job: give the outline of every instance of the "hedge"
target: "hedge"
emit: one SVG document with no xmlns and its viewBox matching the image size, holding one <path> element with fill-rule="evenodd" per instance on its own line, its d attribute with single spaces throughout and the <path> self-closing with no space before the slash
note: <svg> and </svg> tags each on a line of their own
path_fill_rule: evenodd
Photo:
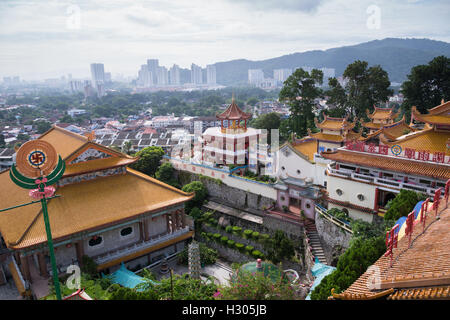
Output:
<svg viewBox="0 0 450 320">
<path fill-rule="evenodd" d="M 228 240 L 228 237 L 224 236 L 223 235 L 220 239 L 220 242 L 223 244 L 227 244 Z"/>
<path fill-rule="evenodd" d="M 249 253 L 251 253 L 254 249 L 254 247 L 250 245 L 249 245 L 245 247 L 245 250 Z"/>
<path fill-rule="evenodd" d="M 226 226 L 225 231 L 228 233 L 232 233 L 233 227 L 231 226 Z"/>
<path fill-rule="evenodd" d="M 232 229 L 233 233 L 236 235 L 240 235 L 241 231 L 242 233 L 242 228 L 237 226 L 233 226 Z"/>
<path fill-rule="evenodd" d="M 258 240 L 259 236 L 260 236 L 259 232 L 255 231 L 252 233 L 252 237 L 254 240 Z"/>
<path fill-rule="evenodd" d="M 221 234 L 217 233 L 213 234 L 213 239 L 217 242 L 219 242 L 221 237 Z"/>
<path fill-rule="evenodd" d="M 242 252 L 246 249 L 245 248 L 244 244 L 236 242 L 235 245 L 236 249 L 237 249 L 241 252 Z"/>
<path fill-rule="evenodd" d="M 252 230 L 248 229 L 246 229 L 243 234 L 244 238 L 247 239 L 251 238 L 251 236 L 253 232 Z"/>
<path fill-rule="evenodd" d="M 234 248 L 235 244 L 235 241 L 231 240 L 228 240 L 227 243 L 228 247 L 233 248 Z"/>
<path fill-rule="evenodd" d="M 270 235 L 266 234 L 260 234 L 259 237 L 259 242 L 264 243 L 270 238 Z"/>
<path fill-rule="evenodd" d="M 209 239 L 212 239 L 213 237 L 213 233 L 209 232 L 206 233 L 206 234 Z"/>
<path fill-rule="evenodd" d="M 264 257 L 263 253 L 258 250 L 253 250 L 251 253 L 251 255 L 255 258 L 259 258 L 263 259 Z"/>
</svg>

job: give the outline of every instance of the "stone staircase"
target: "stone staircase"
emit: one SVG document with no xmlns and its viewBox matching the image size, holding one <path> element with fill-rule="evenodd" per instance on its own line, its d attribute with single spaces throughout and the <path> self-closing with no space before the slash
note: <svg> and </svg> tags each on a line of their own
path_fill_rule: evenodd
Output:
<svg viewBox="0 0 450 320">
<path fill-rule="evenodd" d="M 304 228 L 305 226 L 306 233 L 309 239 L 309 243 L 311 247 L 313 255 L 318 258 L 320 262 L 324 264 L 328 264 L 323 250 L 317 230 L 314 221 L 307 219 L 304 223 Z"/>
</svg>

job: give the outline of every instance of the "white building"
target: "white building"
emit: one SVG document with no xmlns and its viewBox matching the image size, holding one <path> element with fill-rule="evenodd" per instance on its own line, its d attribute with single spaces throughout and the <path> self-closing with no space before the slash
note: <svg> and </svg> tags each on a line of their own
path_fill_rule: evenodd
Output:
<svg viewBox="0 0 450 320">
<path fill-rule="evenodd" d="M 180 85 L 181 81 L 180 80 L 180 69 L 178 65 L 174 64 L 170 69 L 169 72 L 169 83 L 172 85 Z"/>
<path fill-rule="evenodd" d="M 148 59 L 147 62 L 148 69 L 152 74 L 152 80 L 153 84 L 156 84 L 157 82 L 157 73 L 159 65 L 159 63 L 158 59 Z"/>
<path fill-rule="evenodd" d="M 214 65 L 207 65 L 206 69 L 207 71 L 207 84 L 216 84 L 216 66 Z"/>
<path fill-rule="evenodd" d="M 260 69 L 249 69 L 248 72 L 248 80 L 250 84 L 254 84 L 257 85 L 264 80 L 264 74 L 262 70 Z"/>
<path fill-rule="evenodd" d="M 163 66 L 159 67 L 158 66 L 157 75 L 157 84 L 160 86 L 165 86 L 169 84 L 169 76 L 167 68 Z"/>
<path fill-rule="evenodd" d="M 138 75 L 137 84 L 140 86 L 147 88 L 152 86 L 153 84 L 153 79 L 152 72 L 149 71 L 148 66 L 148 65 L 144 64 L 146 65 L 141 65 L 141 69 L 139 70 Z"/>
<path fill-rule="evenodd" d="M 90 66 L 91 72 L 91 76 L 92 82 L 95 86 L 96 83 L 103 83 L 105 82 L 105 78 L 104 65 L 100 63 L 92 63 Z"/>
<path fill-rule="evenodd" d="M 292 74 L 292 69 L 287 69 L 277 69 L 273 70 L 273 77 L 275 81 L 276 81 L 278 85 L 283 84 L 286 79 Z"/>
<path fill-rule="evenodd" d="M 202 84 L 203 82 L 202 75 L 202 71 L 201 67 L 194 64 L 192 64 L 191 67 L 191 83 L 196 84 Z"/>
</svg>

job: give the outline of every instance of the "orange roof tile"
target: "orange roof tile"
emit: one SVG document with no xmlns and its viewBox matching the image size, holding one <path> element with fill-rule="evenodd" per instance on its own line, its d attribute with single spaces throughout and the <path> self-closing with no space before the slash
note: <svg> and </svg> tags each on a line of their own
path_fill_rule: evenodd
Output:
<svg viewBox="0 0 450 320">
<path fill-rule="evenodd" d="M 74 164 L 67 164 L 65 169 L 64 176 L 78 175 L 79 174 L 96 171 L 102 170 L 108 168 L 114 168 L 120 166 L 128 165 L 138 160 L 138 158 L 131 158 L 113 157 L 108 158 L 92 160 L 78 163 Z"/>
<path fill-rule="evenodd" d="M 432 109 L 430 109 L 428 114 L 421 114 L 414 105 L 412 108 L 411 113 L 411 122 L 413 119 L 418 121 L 436 125 L 450 125 L 450 101 L 442 104 Z"/>
<path fill-rule="evenodd" d="M 412 246 L 408 247 L 409 241 L 408 237 L 402 237 L 398 242 L 397 248 L 394 249 L 393 263 L 391 267 L 389 256 L 382 256 L 372 265 L 379 268 L 382 285 L 377 289 L 369 289 L 367 285 L 373 275 L 373 271 L 367 271 L 362 275 L 348 288 L 342 294 L 332 294 L 334 298 L 355 299 L 372 297 L 388 290 L 396 290 L 387 299 L 450 299 L 449 287 L 450 273 L 450 233 L 450 208 L 445 209 L 445 203 L 441 203 L 439 210 L 439 219 L 434 218 L 434 214 L 429 210 L 424 233 L 421 223 L 414 227 L 412 237 Z M 412 279 L 417 282 L 421 281 L 420 288 L 412 288 L 405 284 L 405 279 Z M 439 278 L 443 278 L 442 285 L 438 284 Z"/>
<path fill-rule="evenodd" d="M 221 120 L 238 120 L 242 119 L 243 120 L 248 119 L 252 116 L 250 115 L 252 114 L 243 112 L 237 105 L 233 99 L 232 103 L 230 105 L 225 111 L 220 114 L 216 115 L 217 118 Z"/>
<path fill-rule="evenodd" d="M 325 158 L 336 161 L 357 164 L 368 167 L 374 167 L 386 170 L 395 171 L 422 176 L 427 176 L 442 180 L 446 180 L 450 178 L 450 171 L 449 166 L 423 162 L 416 161 L 384 156 L 373 155 L 368 153 L 353 152 L 346 150 L 339 150 L 332 152 L 322 152 L 321 155 Z"/>
<path fill-rule="evenodd" d="M 57 126 L 53 126 L 52 128 L 38 138 L 45 141 L 50 143 L 56 150 L 59 155 L 64 159 L 78 149 L 88 142 L 88 138 L 84 136 L 80 135 L 64 129 Z"/>
<path fill-rule="evenodd" d="M 340 135 L 325 134 L 320 132 L 318 133 L 313 134 L 310 136 L 318 140 L 334 142 L 340 142 L 344 141 L 344 138 Z"/>
<path fill-rule="evenodd" d="M 56 193 L 62 197 L 49 200 L 48 205 L 49 218 L 53 237 L 57 240 L 87 230 L 98 228 L 102 226 L 133 218 L 143 213 L 161 210 L 169 206 L 180 204 L 192 198 L 193 196 L 134 170 L 127 168 L 127 173 L 123 175 L 115 175 L 65 186 L 57 189 Z M 37 204 L 11 210 L 0 215 L 0 231 L 9 247 L 15 249 L 24 248 L 46 242 L 46 236 L 43 218 L 40 212 L 40 205 Z M 7 173 L 1 173 L 0 178 L 0 203 L 7 207 L 30 201 L 27 192 L 20 188 L 11 181 Z"/>
<path fill-rule="evenodd" d="M 371 114 L 368 109 L 366 109 L 366 113 L 369 118 L 372 119 L 382 120 L 387 119 L 393 119 L 399 114 L 393 112 L 393 108 L 381 108 L 375 107 L 373 112 Z"/>
<path fill-rule="evenodd" d="M 314 118 L 316 126 L 317 127 L 322 129 L 335 130 L 341 130 L 348 129 L 346 130 L 352 129 L 355 125 L 354 123 L 350 122 L 348 122 L 346 118 L 337 118 L 329 117 L 326 115 L 324 115 L 324 120 L 320 123 L 318 123 L 317 118 Z"/>
<path fill-rule="evenodd" d="M 403 148 L 411 148 L 419 150 L 427 150 L 433 153 L 436 152 L 445 152 L 446 155 L 450 155 L 450 150 L 446 146 L 447 140 L 450 139 L 450 131 L 437 131 L 433 128 L 425 129 L 411 134 L 399 139 L 397 139 L 391 142 L 386 141 L 385 143 L 390 146 L 395 145 L 399 145 Z"/>
<path fill-rule="evenodd" d="M 310 162 L 314 161 L 314 155 L 317 151 L 317 147 L 318 141 L 314 139 L 305 139 L 298 141 L 294 144 L 291 144 L 292 147 L 300 153 L 307 157 Z"/>
</svg>

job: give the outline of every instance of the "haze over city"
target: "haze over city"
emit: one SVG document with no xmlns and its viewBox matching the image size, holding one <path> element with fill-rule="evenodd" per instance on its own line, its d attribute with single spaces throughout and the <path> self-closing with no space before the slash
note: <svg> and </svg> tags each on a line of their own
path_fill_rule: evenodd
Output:
<svg viewBox="0 0 450 320">
<path fill-rule="evenodd" d="M 446 22 L 450 6 L 449 2 L 440 0 L 426 1 L 344 1 L 327 0 L 319 1 L 254 1 L 220 0 L 207 2 L 198 0 L 150 1 L 107 1 L 103 0 L 87 1 L 6 1 L 0 2 L 0 77 L 17 75 L 26 80 L 35 80 L 64 75 L 70 73 L 75 77 L 90 77 L 89 65 L 94 62 L 101 62 L 114 74 L 122 73 L 126 76 L 135 76 L 140 65 L 150 58 L 158 58 L 161 65 L 169 66 L 175 63 L 184 68 L 190 68 L 191 62 L 204 67 L 208 64 L 235 59 L 261 60 L 309 50 L 320 50 L 390 37 L 411 37 L 450 41 L 448 29 L 442 27 Z"/>
</svg>

